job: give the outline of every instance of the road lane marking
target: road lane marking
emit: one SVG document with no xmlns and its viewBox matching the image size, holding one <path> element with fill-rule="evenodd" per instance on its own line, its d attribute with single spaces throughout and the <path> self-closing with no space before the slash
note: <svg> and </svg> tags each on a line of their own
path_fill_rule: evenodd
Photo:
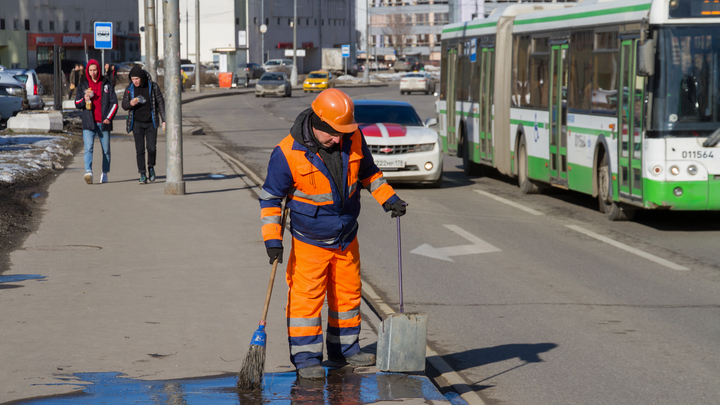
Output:
<svg viewBox="0 0 720 405">
<path fill-rule="evenodd" d="M 616 247 L 664 266 L 674 270 L 687 271 L 691 269 L 669 261 L 654 255 L 632 247 L 627 246 L 619 242 L 586 229 L 576 225 L 566 225 L 566 227 Z"/>
<path fill-rule="evenodd" d="M 496 200 L 503 203 L 522 210 L 529 213 L 533 215 L 539 216 L 546 215 L 543 213 L 535 210 L 518 203 L 506 199 L 490 193 L 478 189 L 474 189 L 474 191 L 480 194 Z"/>
<path fill-rule="evenodd" d="M 438 259 L 453 262 L 450 256 L 486 253 L 495 252 L 500 252 L 501 250 L 476 236 L 464 230 L 458 226 L 450 224 L 451 225 L 442 225 L 473 243 L 469 245 L 453 246 L 436 248 L 426 243 L 414 249 L 410 253 L 416 254 Z"/>
<path fill-rule="evenodd" d="M 448 363 L 443 360 L 441 356 L 426 344 L 426 359 L 438 372 L 443 379 L 470 405 L 487 405 L 482 399 L 452 368 Z M 381 321 L 385 316 L 396 312 L 390 306 L 386 304 L 368 283 L 362 282 L 362 295 L 370 299 L 372 304 L 377 306 L 378 314 Z"/>
</svg>

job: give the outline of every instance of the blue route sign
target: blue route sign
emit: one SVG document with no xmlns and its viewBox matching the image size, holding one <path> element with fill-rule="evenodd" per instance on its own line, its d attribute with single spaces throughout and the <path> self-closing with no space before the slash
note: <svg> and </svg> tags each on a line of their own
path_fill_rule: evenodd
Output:
<svg viewBox="0 0 720 405">
<path fill-rule="evenodd" d="M 470 61 L 472 62 L 476 62 L 477 58 L 477 39 L 473 38 L 471 41 Z"/>
<path fill-rule="evenodd" d="M 350 56 L 350 45 L 342 45 L 342 57 L 346 58 Z"/>
<path fill-rule="evenodd" d="M 113 22 L 94 22 L 94 49 L 113 49 Z"/>
</svg>

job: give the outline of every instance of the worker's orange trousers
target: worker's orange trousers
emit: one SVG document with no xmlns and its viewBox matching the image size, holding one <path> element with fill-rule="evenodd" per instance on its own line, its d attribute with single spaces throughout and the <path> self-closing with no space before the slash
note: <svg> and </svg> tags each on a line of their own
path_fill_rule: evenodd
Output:
<svg viewBox="0 0 720 405">
<path fill-rule="evenodd" d="M 289 288 L 286 312 L 291 361 L 298 369 L 322 363 L 323 357 L 323 339 L 321 310 L 327 294 L 328 308 L 327 337 L 327 352 L 330 357 L 350 357 L 360 351 L 358 340 L 361 321 L 360 311 L 361 293 L 361 283 L 358 239 L 353 240 L 345 250 L 322 248 L 305 243 L 293 238 L 286 276 Z"/>
</svg>

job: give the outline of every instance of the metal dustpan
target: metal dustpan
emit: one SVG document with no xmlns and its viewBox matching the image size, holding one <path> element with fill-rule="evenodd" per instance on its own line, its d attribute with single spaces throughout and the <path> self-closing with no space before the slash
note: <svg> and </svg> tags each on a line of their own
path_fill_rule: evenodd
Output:
<svg viewBox="0 0 720 405">
<path fill-rule="evenodd" d="M 395 313 L 385 316 L 379 328 L 378 335 L 376 364 L 378 369 L 385 372 L 421 372 L 425 371 L 427 327 L 427 314 L 412 313 L 404 314 L 402 270 L 400 217 L 398 215 L 397 220 L 398 250 L 399 303 L 400 313 Z"/>
</svg>

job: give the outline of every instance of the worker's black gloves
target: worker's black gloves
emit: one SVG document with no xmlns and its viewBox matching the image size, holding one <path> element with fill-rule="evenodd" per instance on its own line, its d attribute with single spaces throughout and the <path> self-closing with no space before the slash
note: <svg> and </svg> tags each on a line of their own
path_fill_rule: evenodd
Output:
<svg viewBox="0 0 720 405">
<path fill-rule="evenodd" d="M 274 265 L 274 261 L 277 259 L 279 260 L 279 264 L 283 262 L 283 247 L 270 247 L 272 248 L 267 248 L 267 253 L 270 259 L 269 263 Z"/>
<path fill-rule="evenodd" d="M 406 209 L 407 203 L 400 199 L 399 199 L 393 203 L 385 202 L 383 205 L 384 209 L 391 212 L 391 218 L 402 216 L 406 213 Z"/>
</svg>

